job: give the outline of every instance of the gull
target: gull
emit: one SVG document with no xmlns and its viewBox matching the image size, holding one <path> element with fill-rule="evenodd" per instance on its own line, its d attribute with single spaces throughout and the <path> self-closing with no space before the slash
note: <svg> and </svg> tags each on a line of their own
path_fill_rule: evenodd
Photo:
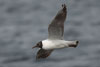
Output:
<svg viewBox="0 0 100 67">
<path fill-rule="evenodd" d="M 49 23 L 48 32 L 48 38 L 45 40 L 43 40 L 39 42 L 34 46 L 33 45 L 32 49 L 38 47 L 36 48 L 40 48 L 38 52 L 37 53 L 36 59 L 47 58 L 49 55 L 50 57 L 50 55 L 52 52 L 53 51 L 56 49 L 65 48 L 72 47 L 76 48 L 74 47 L 77 47 L 78 43 L 80 42 L 76 40 L 77 41 L 68 41 L 64 40 L 63 36 L 64 37 L 63 35 L 64 31 L 64 23 L 66 19 L 67 12 L 67 8 L 65 4 L 62 4 L 62 9 L 58 11 L 57 15 L 55 16 L 51 23 L 50 25 Z"/>
</svg>

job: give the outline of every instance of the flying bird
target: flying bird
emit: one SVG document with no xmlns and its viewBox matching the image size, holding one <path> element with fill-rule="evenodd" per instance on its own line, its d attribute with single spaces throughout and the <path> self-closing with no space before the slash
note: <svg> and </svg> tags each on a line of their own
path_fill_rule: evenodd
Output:
<svg viewBox="0 0 100 67">
<path fill-rule="evenodd" d="M 64 27 L 64 23 L 66 19 L 67 12 L 67 8 L 65 4 L 62 4 L 62 9 L 58 11 L 58 13 L 57 14 L 49 25 L 48 30 L 48 38 L 45 40 L 43 40 L 39 42 L 34 46 L 31 48 L 37 48 L 35 47 L 40 48 L 38 52 L 37 53 L 36 59 L 44 58 L 48 58 L 46 57 L 50 56 L 50 54 L 51 54 L 53 50 L 62 48 L 75 47 L 73 48 L 77 47 L 77 46 L 79 42 L 80 41 L 67 41 L 63 39 Z"/>
</svg>

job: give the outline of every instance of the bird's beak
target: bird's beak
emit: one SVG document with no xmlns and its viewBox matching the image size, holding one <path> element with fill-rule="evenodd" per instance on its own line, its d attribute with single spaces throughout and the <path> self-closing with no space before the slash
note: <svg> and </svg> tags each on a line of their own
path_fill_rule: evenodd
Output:
<svg viewBox="0 0 100 67">
<path fill-rule="evenodd" d="M 38 46 L 33 46 L 32 49 L 37 47 Z"/>
</svg>

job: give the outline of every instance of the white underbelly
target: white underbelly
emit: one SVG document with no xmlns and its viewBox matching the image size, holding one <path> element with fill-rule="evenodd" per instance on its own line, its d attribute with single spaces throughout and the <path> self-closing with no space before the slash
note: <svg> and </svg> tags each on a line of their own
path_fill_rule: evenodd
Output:
<svg viewBox="0 0 100 67">
<path fill-rule="evenodd" d="M 55 40 L 51 41 L 47 40 L 44 40 L 43 43 L 43 49 L 50 50 L 51 49 L 55 49 L 68 47 L 68 46 L 65 41 L 61 40 Z"/>
<path fill-rule="evenodd" d="M 66 46 L 64 45 L 59 45 L 61 44 L 57 45 L 59 44 L 54 45 L 53 44 L 49 45 L 44 45 L 44 47 L 43 48 L 48 50 L 51 49 L 63 48 Z"/>
</svg>

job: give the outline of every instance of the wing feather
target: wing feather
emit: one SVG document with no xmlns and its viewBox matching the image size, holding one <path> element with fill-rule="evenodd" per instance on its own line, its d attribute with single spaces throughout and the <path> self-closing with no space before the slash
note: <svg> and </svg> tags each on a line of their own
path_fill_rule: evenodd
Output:
<svg viewBox="0 0 100 67">
<path fill-rule="evenodd" d="M 37 53 L 36 59 L 45 58 L 47 58 L 49 55 L 50 57 L 50 55 L 53 50 L 48 50 L 40 49 Z"/>
<path fill-rule="evenodd" d="M 51 23 L 50 25 L 49 23 L 48 32 L 49 36 L 47 37 L 50 39 L 62 39 L 63 38 L 64 26 L 65 18 L 66 20 L 67 9 L 65 3 L 64 5 L 63 3 L 62 8 L 57 14 Z"/>
</svg>

